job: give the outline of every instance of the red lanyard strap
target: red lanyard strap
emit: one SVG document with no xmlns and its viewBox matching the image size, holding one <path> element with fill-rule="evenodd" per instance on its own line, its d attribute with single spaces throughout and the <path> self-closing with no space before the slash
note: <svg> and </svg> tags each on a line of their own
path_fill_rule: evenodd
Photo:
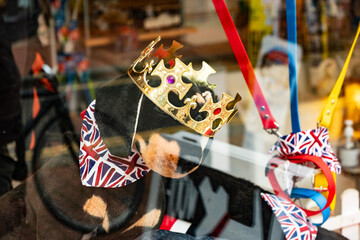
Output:
<svg viewBox="0 0 360 240">
<path fill-rule="evenodd" d="M 264 129 L 269 131 L 273 130 L 278 129 L 278 125 L 275 119 L 272 114 L 263 94 L 260 86 L 258 82 L 253 68 L 247 54 L 240 37 L 235 26 L 233 22 L 230 14 L 224 0 L 213 0 L 214 5 L 230 44 L 239 66 L 244 77 L 249 90 L 253 98 L 261 119 L 263 124 Z"/>
<path fill-rule="evenodd" d="M 336 190 L 336 187 L 334 179 L 330 170 L 326 163 L 320 158 L 315 156 L 307 155 L 297 155 L 295 156 L 287 156 L 286 159 L 293 163 L 298 164 L 308 162 L 312 162 L 320 168 L 324 174 L 328 182 L 328 189 L 329 193 L 326 204 L 322 209 L 315 211 L 307 210 L 300 207 L 308 216 L 312 216 L 317 214 L 321 212 L 325 209 L 330 206 L 331 203 L 334 198 Z M 284 192 L 278 182 L 274 173 L 274 169 L 280 164 L 284 164 L 284 160 L 279 159 L 279 157 L 275 157 L 270 160 L 270 166 L 267 175 L 275 193 L 277 195 L 287 200 L 292 202 L 288 195 Z"/>
</svg>

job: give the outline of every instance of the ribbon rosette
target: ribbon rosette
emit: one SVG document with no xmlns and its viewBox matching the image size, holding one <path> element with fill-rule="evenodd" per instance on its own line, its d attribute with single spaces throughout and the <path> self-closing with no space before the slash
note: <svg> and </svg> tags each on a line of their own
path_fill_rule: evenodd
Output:
<svg viewBox="0 0 360 240">
<path fill-rule="evenodd" d="M 331 171 L 339 175 L 341 171 L 341 167 L 335 154 L 329 142 L 329 133 L 327 128 L 321 127 L 320 128 L 293 133 L 280 137 L 278 141 L 274 146 L 271 151 L 277 150 L 280 156 L 284 157 L 288 156 L 305 155 L 309 155 L 319 157 L 327 164 Z"/>
<path fill-rule="evenodd" d="M 280 223 L 287 239 L 315 239 L 317 233 L 316 228 L 307 218 L 320 212 L 323 214 L 323 223 L 327 219 L 330 211 L 329 206 L 335 194 L 335 183 L 333 178 L 331 172 L 338 174 L 341 172 L 341 167 L 329 142 L 329 133 L 327 128 L 321 127 L 320 128 L 293 133 L 280 137 L 277 142 L 270 151 L 270 153 L 277 149 L 277 156 L 274 158 L 287 159 L 294 163 L 299 163 L 310 160 L 318 166 L 325 175 L 329 185 L 329 195 L 327 199 L 319 193 L 310 189 L 294 189 L 294 190 L 307 191 L 317 195 L 317 198 L 313 199 L 320 207 L 320 211 L 311 211 L 303 209 L 290 200 L 288 195 L 292 196 L 291 191 L 288 186 L 288 194 L 284 193 L 273 176 L 268 175 L 270 181 L 277 195 L 265 194 L 262 195 L 265 201 L 269 204 Z M 317 202 L 318 198 L 322 198 L 323 203 Z"/>
</svg>

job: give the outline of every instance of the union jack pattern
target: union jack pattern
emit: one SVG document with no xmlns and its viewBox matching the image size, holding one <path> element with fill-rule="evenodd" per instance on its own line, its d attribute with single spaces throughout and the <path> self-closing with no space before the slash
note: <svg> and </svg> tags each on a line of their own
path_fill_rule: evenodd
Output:
<svg viewBox="0 0 360 240">
<path fill-rule="evenodd" d="M 125 158 L 121 158 L 111 154 L 103 142 L 94 116 L 96 101 L 95 99 L 89 106 L 83 116 L 81 135 L 79 159 L 79 164 L 82 184 L 86 186 L 96 187 L 113 188 L 125 186 L 134 182 L 143 177 L 150 170 L 135 149 L 132 149 L 130 157 Z"/>
<path fill-rule="evenodd" d="M 262 197 L 272 209 L 280 224 L 287 240 L 315 240 L 317 233 L 317 227 L 312 224 L 307 218 L 307 216 L 305 212 L 294 204 L 275 195 L 262 193 L 261 194 Z"/>
<path fill-rule="evenodd" d="M 322 127 L 317 129 L 302 131 L 297 133 L 293 133 L 280 137 L 278 142 L 276 143 L 271 152 L 276 149 L 283 156 L 287 156 L 300 155 L 304 154 L 309 155 L 320 157 L 326 162 L 332 172 L 334 172 L 339 175 L 341 171 L 341 167 L 335 154 L 329 142 L 329 133 L 327 128 Z"/>
</svg>

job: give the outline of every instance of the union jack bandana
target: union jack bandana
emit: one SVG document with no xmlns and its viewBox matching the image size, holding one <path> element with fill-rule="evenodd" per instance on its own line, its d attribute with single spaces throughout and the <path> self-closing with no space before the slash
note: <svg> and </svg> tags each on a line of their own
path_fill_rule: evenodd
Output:
<svg viewBox="0 0 360 240">
<path fill-rule="evenodd" d="M 307 214 L 293 203 L 286 200 L 273 194 L 269 194 L 261 193 L 262 197 L 272 209 L 279 222 L 287 240 L 315 240 L 317 233 L 317 227 L 312 224 L 307 218 Z"/>
<path fill-rule="evenodd" d="M 326 162 L 332 172 L 334 172 L 339 175 L 341 171 L 341 167 L 335 154 L 329 142 L 329 133 L 327 128 L 321 127 L 316 129 L 303 131 L 297 133 L 293 133 L 280 137 L 277 143 L 273 147 L 270 152 L 276 149 L 283 156 L 288 156 L 301 155 L 305 154 L 320 157 Z"/>
<path fill-rule="evenodd" d="M 79 162 L 81 179 L 83 186 L 96 187 L 113 188 L 125 186 L 134 182 L 141 178 L 150 171 L 143 160 L 135 149 L 132 148 L 130 156 L 122 158 L 112 155 L 103 142 L 94 116 L 96 101 L 95 99 L 89 106 L 83 115 L 83 120 L 81 132 L 80 145 Z"/>
</svg>

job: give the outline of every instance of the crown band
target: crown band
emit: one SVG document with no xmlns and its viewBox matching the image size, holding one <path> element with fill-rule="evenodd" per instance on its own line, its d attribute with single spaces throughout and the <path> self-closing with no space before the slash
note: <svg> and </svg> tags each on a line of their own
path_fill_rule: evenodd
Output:
<svg viewBox="0 0 360 240">
<path fill-rule="evenodd" d="M 175 57 L 174 42 L 172 47 L 166 51 L 163 51 L 161 46 L 158 50 L 162 50 L 162 54 L 154 55 L 159 58 L 156 66 L 153 70 L 153 66 L 156 64 L 153 59 L 148 62 L 144 62 L 144 68 L 140 71 L 136 70 L 137 65 L 146 58 L 150 57 L 156 43 L 160 41 L 159 37 L 153 41 L 144 49 L 139 57 L 135 61 L 128 70 L 128 74 L 133 81 L 138 87 L 152 102 L 169 115 L 184 125 L 189 127 L 199 133 L 206 136 L 211 137 L 227 122 L 229 122 L 238 110 L 234 108 L 237 102 L 241 100 L 240 94 L 236 94 L 235 98 L 223 93 L 221 100 L 215 103 L 210 97 L 201 108 L 198 112 L 208 112 L 207 117 L 200 121 L 195 121 L 190 114 L 190 110 L 197 107 L 197 95 L 183 99 L 192 86 L 192 83 L 185 83 L 181 80 L 183 75 L 199 86 L 206 86 L 212 89 L 216 86 L 207 83 L 207 76 L 216 72 L 204 61 L 202 70 L 196 71 L 192 68 L 192 64 L 187 65 L 182 62 L 179 58 Z M 170 91 L 176 92 L 185 105 L 181 107 L 175 106 L 169 102 L 168 95 Z M 148 73 L 152 76 L 159 76 L 161 80 L 161 84 L 157 87 L 151 87 L 148 83 L 147 77 Z M 164 64 L 166 59 L 173 67 L 169 70 Z M 178 42 L 176 48 L 180 48 Z M 169 57 L 172 53 L 173 57 Z"/>
</svg>

